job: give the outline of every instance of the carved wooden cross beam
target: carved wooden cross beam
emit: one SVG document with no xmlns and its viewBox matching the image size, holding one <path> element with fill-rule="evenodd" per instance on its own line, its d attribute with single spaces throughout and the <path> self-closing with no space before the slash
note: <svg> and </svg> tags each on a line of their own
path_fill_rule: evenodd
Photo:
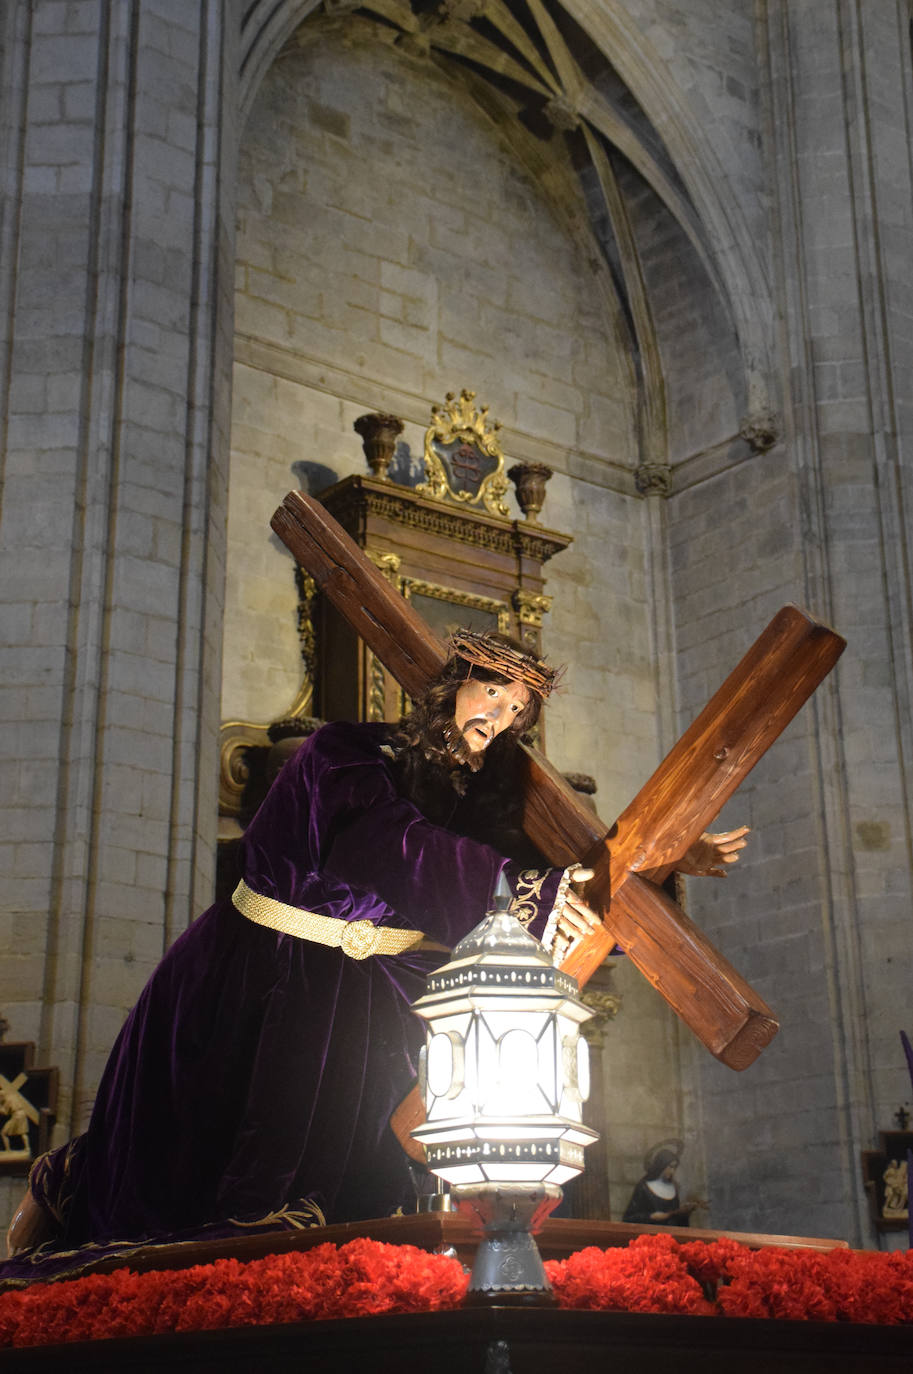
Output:
<svg viewBox="0 0 913 1374">
<path fill-rule="evenodd" d="M 734 1070 L 748 1067 L 779 1028 L 772 1011 L 658 884 L 702 832 L 836 662 L 846 641 L 790 605 L 777 615 L 611 829 L 588 808 L 559 773 L 535 749 L 528 749 L 523 822 L 525 831 L 550 864 L 561 867 L 578 860 L 596 871 L 586 890 L 587 902 L 602 915 L 603 926 L 571 949 L 561 965 L 584 984 L 616 942 L 711 1052 Z M 419 695 L 447 661 L 447 649 L 321 505 L 300 492 L 292 492 L 272 518 L 272 527 L 302 566 L 411 697 Z"/>
</svg>

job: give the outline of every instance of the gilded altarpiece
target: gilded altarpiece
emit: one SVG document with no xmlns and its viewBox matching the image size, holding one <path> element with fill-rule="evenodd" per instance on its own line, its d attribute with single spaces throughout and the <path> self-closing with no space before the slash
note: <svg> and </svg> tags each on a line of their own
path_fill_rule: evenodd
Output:
<svg viewBox="0 0 913 1374">
<path fill-rule="evenodd" d="M 541 646 L 543 620 L 550 606 L 543 574 L 544 562 L 569 544 L 569 537 L 532 525 L 449 504 L 376 478 L 351 476 L 320 494 L 323 504 L 442 638 L 456 626 L 496 630 L 513 635 L 538 651 Z M 317 714 L 326 719 L 395 719 L 404 707 L 400 689 L 330 606 L 318 602 L 311 611 L 318 649 L 314 700 Z"/>
<path fill-rule="evenodd" d="M 490 419 L 487 406 L 475 406 L 475 393 L 465 389 L 432 406 L 423 448 L 424 479 L 415 487 L 398 484 L 387 476 L 404 423 L 393 414 L 365 414 L 355 421 L 371 475 L 353 475 L 320 492 L 319 500 L 441 637 L 457 626 L 500 630 L 541 651 L 543 622 L 552 604 L 545 590 L 544 564 L 569 545 L 572 537 L 544 528 L 538 519 L 550 470 L 540 464 L 515 464 L 506 474 L 499 423 Z M 232 850 L 283 760 L 323 720 L 395 720 L 407 706 L 400 688 L 340 616 L 318 594 L 308 573 L 297 567 L 298 632 L 302 664 L 300 689 L 281 718 L 271 722 L 227 721 L 221 731 L 219 892 L 233 880 Z M 512 519 L 503 500 L 513 481 L 524 519 Z M 536 742 L 544 746 L 544 725 Z"/>
</svg>

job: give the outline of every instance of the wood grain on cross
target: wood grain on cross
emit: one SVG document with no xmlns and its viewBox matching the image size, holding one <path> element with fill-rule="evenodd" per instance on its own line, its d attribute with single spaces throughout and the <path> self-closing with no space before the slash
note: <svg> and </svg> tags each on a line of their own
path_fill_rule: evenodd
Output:
<svg viewBox="0 0 913 1374">
<path fill-rule="evenodd" d="M 616 942 L 711 1052 L 734 1070 L 747 1067 L 777 1032 L 777 1020 L 766 1004 L 658 884 L 707 827 L 743 779 L 831 669 L 846 644 L 840 636 L 791 605 L 781 610 L 613 826 L 606 826 L 539 752 L 526 747 L 523 829 L 550 864 L 563 867 L 576 860 L 595 870 L 585 898 L 602 917 L 602 926 L 572 947 L 561 966 L 584 984 Z M 418 696 L 447 663 L 446 647 L 322 506 L 301 492 L 292 492 L 272 518 L 272 527 L 298 561 L 410 697 Z"/>
</svg>

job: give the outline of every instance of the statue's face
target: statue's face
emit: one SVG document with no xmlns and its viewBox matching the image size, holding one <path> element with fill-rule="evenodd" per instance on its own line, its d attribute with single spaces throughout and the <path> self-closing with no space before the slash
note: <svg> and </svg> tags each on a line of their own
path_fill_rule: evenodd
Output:
<svg viewBox="0 0 913 1374">
<path fill-rule="evenodd" d="M 526 706 L 530 698 L 529 689 L 521 683 L 500 684 L 471 678 L 458 688 L 453 719 L 472 753 L 482 752 L 500 732 L 509 727 Z"/>
</svg>

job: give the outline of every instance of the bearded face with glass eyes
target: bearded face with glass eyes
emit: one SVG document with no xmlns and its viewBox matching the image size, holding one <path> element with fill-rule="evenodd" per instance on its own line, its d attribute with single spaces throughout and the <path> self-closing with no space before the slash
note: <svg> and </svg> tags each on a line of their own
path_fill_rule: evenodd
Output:
<svg viewBox="0 0 913 1374">
<path fill-rule="evenodd" d="M 454 706 L 454 724 L 471 755 L 481 755 L 503 730 L 513 727 L 527 714 L 532 693 L 524 684 L 515 682 L 500 682 L 491 679 L 471 678 L 458 688 Z"/>
<path fill-rule="evenodd" d="M 509 636 L 490 634 L 467 646 L 482 657 L 490 645 L 495 662 L 508 671 L 500 671 L 491 663 L 472 662 L 455 651 L 434 683 L 414 702 L 411 712 L 401 721 L 397 731 L 398 745 L 414 756 L 411 771 L 439 770 L 447 775 L 451 787 L 462 793 L 465 789 L 465 770 L 480 772 L 493 745 L 501 736 L 501 747 L 494 752 L 503 763 L 520 737 L 535 725 L 541 709 L 542 695 L 520 679 L 520 673 L 531 664 L 533 673 L 542 662 Z M 510 671 L 516 662 L 517 672 Z"/>
</svg>

